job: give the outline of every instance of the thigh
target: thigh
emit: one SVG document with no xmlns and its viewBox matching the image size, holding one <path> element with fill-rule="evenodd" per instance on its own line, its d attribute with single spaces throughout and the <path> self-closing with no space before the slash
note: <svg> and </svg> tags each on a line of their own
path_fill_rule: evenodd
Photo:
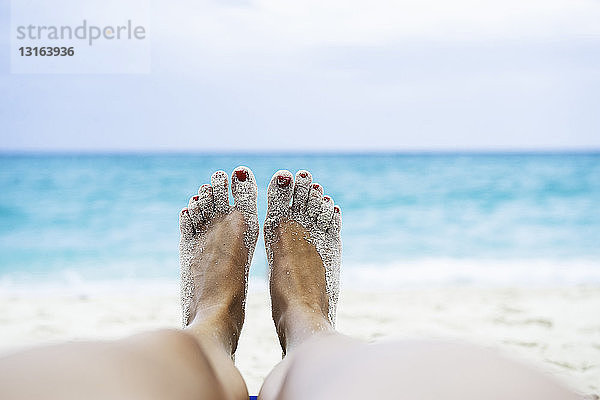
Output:
<svg viewBox="0 0 600 400">
<path fill-rule="evenodd" d="M 510 398 L 573 399 L 578 398 L 553 379 L 530 367 L 501 356 L 493 351 L 467 344 L 431 341 L 403 341 L 368 345 L 359 345 L 328 351 L 325 343 L 298 355 L 291 364 L 281 389 L 279 398 L 284 399 L 308 398 L 317 399 L 337 398 L 352 399 L 377 398 L 420 399 L 449 399 L 464 400 L 485 398 L 502 400 Z"/>
<path fill-rule="evenodd" d="M 196 399 L 207 395 L 211 398 L 223 398 L 223 391 L 209 362 L 201 348 L 193 338 L 183 332 L 166 330 L 134 336 L 124 340 L 105 342 L 75 342 L 32 349 L 0 358 L 0 398 L 5 399 L 125 399 Z"/>
</svg>

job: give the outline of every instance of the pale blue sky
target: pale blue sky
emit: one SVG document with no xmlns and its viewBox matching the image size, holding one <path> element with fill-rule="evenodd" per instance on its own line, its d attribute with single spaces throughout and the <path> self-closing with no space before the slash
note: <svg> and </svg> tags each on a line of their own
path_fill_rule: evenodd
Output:
<svg viewBox="0 0 600 400">
<path fill-rule="evenodd" d="M 593 0 L 422 1 L 311 1 L 285 2 L 273 0 L 245 1 L 180 1 L 154 2 L 149 32 L 152 48 L 152 73 L 147 75 L 21 75 L 9 74 L 9 15 L 6 1 L 0 7 L 2 62 L 0 69 L 0 150 L 117 151 L 272 151 L 469 150 L 600 149 L 600 2 Z"/>
</svg>

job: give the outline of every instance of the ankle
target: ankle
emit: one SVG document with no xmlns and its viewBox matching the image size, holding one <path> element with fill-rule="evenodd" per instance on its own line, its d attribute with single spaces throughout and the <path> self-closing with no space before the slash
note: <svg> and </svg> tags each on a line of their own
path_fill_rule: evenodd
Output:
<svg viewBox="0 0 600 400">
<path fill-rule="evenodd" d="M 186 329 L 197 336 L 201 336 L 204 338 L 209 338 L 225 350 L 229 355 L 233 355 L 237 347 L 238 342 L 243 322 L 243 317 L 239 321 L 231 316 L 231 314 L 226 307 L 216 306 L 204 308 L 197 311 L 191 323 Z"/>
<path fill-rule="evenodd" d="M 234 321 L 229 321 L 233 323 L 239 322 L 237 320 L 243 320 L 243 315 L 244 313 L 242 299 L 234 293 L 222 293 L 217 296 L 214 295 L 204 296 L 194 299 L 194 305 L 191 307 L 189 320 L 191 325 L 195 321 L 213 320 L 214 321 L 221 319 L 226 320 L 236 320 Z"/>
<path fill-rule="evenodd" d="M 286 309 L 275 321 L 276 328 L 283 351 L 287 354 L 291 350 L 312 337 L 324 333 L 330 333 L 335 331 L 327 317 L 318 308 L 295 305 Z"/>
</svg>

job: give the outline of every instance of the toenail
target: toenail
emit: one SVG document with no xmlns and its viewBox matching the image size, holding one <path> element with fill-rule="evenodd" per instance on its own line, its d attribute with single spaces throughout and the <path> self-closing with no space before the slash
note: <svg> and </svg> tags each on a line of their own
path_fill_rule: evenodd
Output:
<svg viewBox="0 0 600 400">
<path fill-rule="evenodd" d="M 334 207 L 334 212 L 336 213 L 340 213 L 340 208 L 337 206 Z"/>
<path fill-rule="evenodd" d="M 247 180 L 248 174 L 246 170 L 240 169 L 242 170 L 236 170 L 235 172 L 236 178 L 237 176 L 238 181 L 243 182 Z"/>
<path fill-rule="evenodd" d="M 182 211 L 182 214 L 188 213 L 188 209 L 186 208 L 185 207 Z"/>
<path fill-rule="evenodd" d="M 196 201 L 198 201 L 199 197 L 198 195 L 194 196 L 193 195 L 193 200 Z"/>
<path fill-rule="evenodd" d="M 299 177 L 305 178 L 309 175 L 305 172 L 301 172 L 299 175 L 301 176 Z"/>
<path fill-rule="evenodd" d="M 283 188 L 289 186 L 291 182 L 292 179 L 288 176 L 279 175 L 277 178 L 277 182 L 278 186 Z"/>
<path fill-rule="evenodd" d="M 319 189 L 320 185 L 318 184 L 313 184 L 312 187 L 317 190 Z"/>
<path fill-rule="evenodd" d="M 324 201 L 329 201 L 332 199 L 328 196 L 324 196 Z"/>
</svg>

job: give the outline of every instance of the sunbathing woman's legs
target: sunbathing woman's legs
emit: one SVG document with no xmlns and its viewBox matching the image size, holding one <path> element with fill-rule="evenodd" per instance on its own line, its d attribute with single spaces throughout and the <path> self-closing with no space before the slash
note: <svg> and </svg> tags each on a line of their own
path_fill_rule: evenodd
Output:
<svg viewBox="0 0 600 400">
<path fill-rule="evenodd" d="M 337 333 L 334 328 L 341 246 L 340 234 L 341 214 L 306 171 L 299 171 L 294 184 L 290 172 L 280 171 L 269 185 L 269 208 L 265 225 L 265 238 L 271 270 L 270 279 L 273 317 L 285 357 L 265 380 L 260 396 L 265 399 L 287 398 L 342 398 L 499 399 L 516 398 L 569 399 L 575 396 L 544 375 L 485 350 L 466 345 L 425 342 L 408 342 L 368 345 Z M 221 172 L 213 174 L 212 185 L 204 185 L 180 216 L 182 237 L 180 249 L 182 266 L 184 331 L 164 330 L 110 342 L 81 342 L 34 349 L 0 359 L 0 399 L 199 399 L 246 399 L 247 391 L 243 379 L 231 361 L 243 322 L 247 271 L 257 237 L 255 180 L 249 170 L 239 167 L 232 176 L 233 208 L 228 203 L 227 177 Z"/>
<path fill-rule="evenodd" d="M 124 340 L 101 342 L 79 342 L 34 349 L 0 358 L 0 396 L 3 400 L 18 399 L 125 399 L 248 399 L 248 393 L 244 381 L 232 361 L 243 322 L 247 273 L 247 267 L 252 256 L 257 237 L 256 204 L 256 184 L 251 172 L 244 168 L 237 168 L 232 177 L 232 191 L 236 206 L 228 206 L 227 176 L 223 172 L 214 173 L 211 185 L 204 185 L 180 216 L 182 239 L 180 244 L 183 281 L 184 330 L 166 330 L 133 336 Z"/>
<path fill-rule="evenodd" d="M 336 332 L 331 323 L 330 303 L 335 301 L 336 286 L 335 264 L 339 255 L 331 250 L 340 247 L 339 229 L 341 224 L 340 210 L 336 207 L 333 214 L 328 213 L 333 201 L 324 197 L 320 186 L 313 187 L 306 171 L 298 172 L 293 190 L 289 171 L 278 171 L 269 188 L 269 210 L 265 224 L 265 239 L 271 268 L 270 281 L 273 318 L 285 356 L 265 380 L 259 396 L 263 400 L 280 399 L 388 399 L 392 398 L 427 399 L 568 399 L 577 397 L 546 376 L 520 364 L 503 358 L 491 351 L 465 344 L 424 341 L 409 341 L 371 345 L 347 337 Z M 320 208 L 309 204 L 319 201 Z"/>
</svg>

